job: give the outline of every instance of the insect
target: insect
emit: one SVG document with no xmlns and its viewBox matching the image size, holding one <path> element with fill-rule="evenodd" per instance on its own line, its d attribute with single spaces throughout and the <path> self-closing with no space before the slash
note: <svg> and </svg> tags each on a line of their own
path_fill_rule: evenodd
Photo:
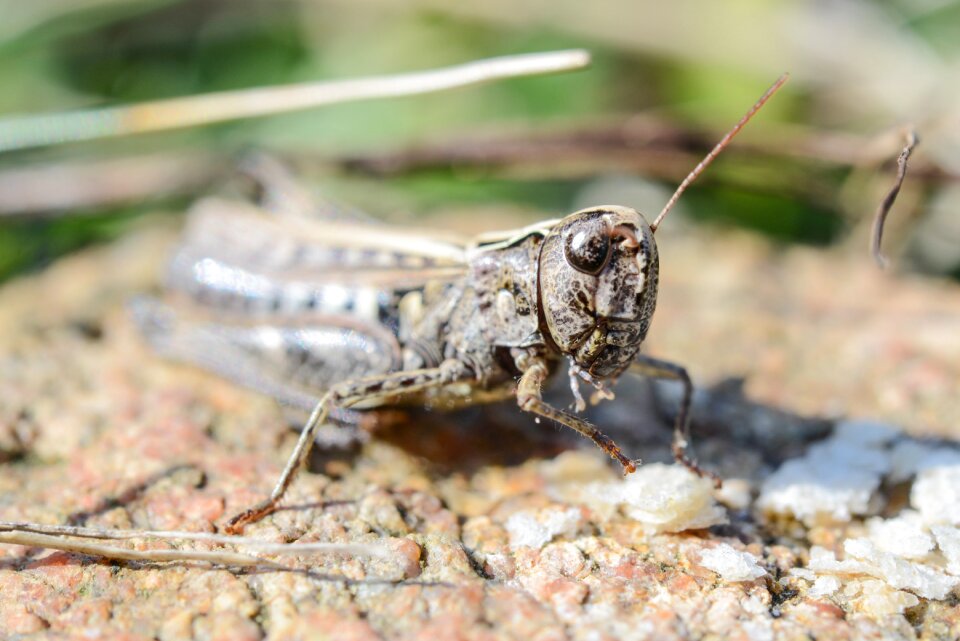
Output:
<svg viewBox="0 0 960 641">
<path fill-rule="evenodd" d="M 687 187 L 787 79 L 783 75 L 686 178 L 652 224 L 631 207 L 597 206 L 518 230 L 463 240 L 378 225 L 356 216 L 311 216 L 213 200 L 203 201 L 194 209 L 183 243 L 171 263 L 168 279 L 171 296 L 187 303 L 181 315 L 158 303 L 142 302 L 136 311 L 147 336 L 162 352 L 194 362 L 295 405 L 314 408 L 270 497 L 231 519 L 226 530 L 234 534 L 276 509 L 306 459 L 321 426 L 329 421 L 355 422 L 362 410 L 405 403 L 448 408 L 515 397 L 520 410 L 560 423 L 590 439 L 631 473 L 637 466 L 612 439 L 575 413 L 552 407 L 541 398 L 542 384 L 566 361 L 577 412 L 586 406 L 578 388 L 582 381 L 604 395 L 608 384 L 626 372 L 679 381 L 684 390 L 674 429 L 673 451 L 675 459 L 700 475 L 706 475 L 689 453 L 689 414 L 693 385 L 684 367 L 639 353 L 656 306 L 659 264 L 654 232 Z"/>
</svg>

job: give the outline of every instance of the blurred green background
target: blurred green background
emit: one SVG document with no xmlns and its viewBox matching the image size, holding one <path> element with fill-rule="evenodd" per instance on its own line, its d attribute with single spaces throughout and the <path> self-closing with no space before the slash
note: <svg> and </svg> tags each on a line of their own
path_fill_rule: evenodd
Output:
<svg viewBox="0 0 960 641">
<path fill-rule="evenodd" d="M 308 185 L 380 216 L 405 220 L 436 212 L 489 220 L 493 227 L 513 226 L 587 206 L 615 202 L 654 215 L 681 178 L 778 75 L 789 70 L 793 79 L 684 199 L 678 223 L 748 227 L 780 243 L 848 246 L 866 259 L 869 219 L 892 180 L 904 126 L 911 122 L 923 139 L 888 229 L 889 246 L 900 268 L 960 276 L 960 3 L 935 0 L 801 2 L 796 0 L 550 3 L 494 0 L 476 4 L 418 0 L 325 1 L 315 0 L 0 0 L 0 116 L 95 107 L 238 88 L 416 70 L 504 54 L 583 46 L 595 56 L 589 70 L 554 76 L 518 79 L 424 96 L 359 103 L 186 130 L 0 154 L 0 280 L 37 268 L 68 251 L 120 235 L 152 211 L 180 215 L 195 196 L 222 188 L 239 160 L 253 150 L 266 150 L 296 168 Z"/>
</svg>

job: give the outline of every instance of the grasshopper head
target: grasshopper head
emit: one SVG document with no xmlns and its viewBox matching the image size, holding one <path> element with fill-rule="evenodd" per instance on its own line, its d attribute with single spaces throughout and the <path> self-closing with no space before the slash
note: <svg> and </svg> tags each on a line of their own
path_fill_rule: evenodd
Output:
<svg viewBox="0 0 960 641">
<path fill-rule="evenodd" d="M 652 230 L 644 218 L 633 209 L 616 206 L 602 206 L 583 210 L 569 215 L 553 228 L 544 240 L 539 265 L 540 309 L 550 337 L 561 353 L 569 357 L 579 369 L 597 379 L 616 377 L 625 370 L 638 352 L 647 332 L 656 301 L 658 270 L 658 253 Z"/>
</svg>

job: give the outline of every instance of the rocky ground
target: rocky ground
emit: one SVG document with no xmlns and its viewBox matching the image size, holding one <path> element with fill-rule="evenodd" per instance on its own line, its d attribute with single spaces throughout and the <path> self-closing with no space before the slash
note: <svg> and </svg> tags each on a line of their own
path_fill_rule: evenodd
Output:
<svg viewBox="0 0 960 641">
<path fill-rule="evenodd" d="M 349 449 L 317 453 L 283 509 L 246 532 L 271 541 L 361 542 L 389 552 L 391 557 L 271 557 L 291 570 L 216 568 L 200 563 L 119 562 L 16 545 L 0 545 L 0 629 L 4 638 L 251 639 L 960 639 L 960 498 L 960 464 L 952 441 L 960 429 L 960 287 L 876 270 L 864 255 L 771 247 L 753 238 L 713 230 L 666 235 L 661 239 L 662 293 L 648 352 L 687 364 L 701 387 L 697 411 L 698 450 L 704 463 L 728 480 L 718 493 L 673 467 L 650 463 L 625 482 L 596 450 L 549 424 L 537 425 L 508 406 L 443 415 L 416 413 Z M 40 274 L 19 279 L 0 291 L 0 519 L 122 528 L 216 532 L 232 514 L 267 494 L 297 436 L 273 401 L 191 368 L 163 361 L 143 346 L 124 307 L 131 296 L 153 288 L 174 233 L 153 226 L 114 245 L 62 260 Z M 667 460 L 666 421 L 676 390 L 626 382 L 591 415 L 633 454 L 648 461 Z M 141 549 L 169 547 L 149 540 L 130 544 Z M 843 416 L 875 419 L 836 423 Z"/>
</svg>

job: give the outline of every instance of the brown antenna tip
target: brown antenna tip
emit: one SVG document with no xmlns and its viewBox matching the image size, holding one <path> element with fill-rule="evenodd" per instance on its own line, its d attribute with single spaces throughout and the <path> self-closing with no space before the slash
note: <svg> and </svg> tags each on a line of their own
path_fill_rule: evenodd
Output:
<svg viewBox="0 0 960 641">
<path fill-rule="evenodd" d="M 688 186 L 701 174 L 740 131 L 763 106 L 775 92 L 779 90 L 789 77 L 789 73 L 784 73 L 759 99 L 752 107 L 740 120 L 717 144 L 686 177 L 679 186 L 654 221 L 650 226 L 654 232 Z"/>
</svg>

